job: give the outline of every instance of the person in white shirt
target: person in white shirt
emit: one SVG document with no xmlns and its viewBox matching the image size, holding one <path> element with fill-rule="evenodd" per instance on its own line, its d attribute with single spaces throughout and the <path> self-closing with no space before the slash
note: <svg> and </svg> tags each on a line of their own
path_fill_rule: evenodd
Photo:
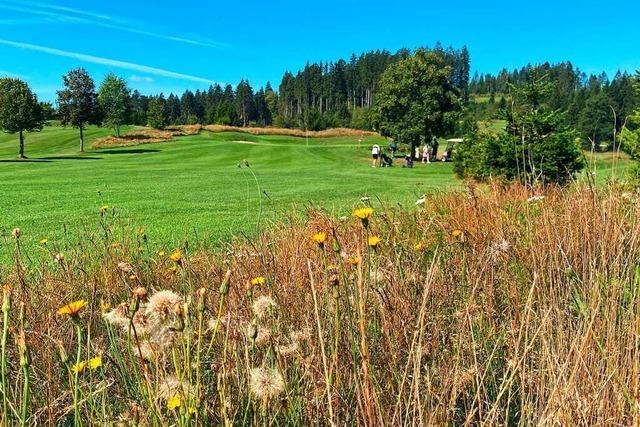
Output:
<svg viewBox="0 0 640 427">
<path fill-rule="evenodd" d="M 374 144 L 372 147 L 372 152 L 371 150 L 372 156 L 372 167 L 376 167 L 376 165 L 378 161 L 380 153 L 380 147 L 378 144 Z"/>
<path fill-rule="evenodd" d="M 430 149 L 429 145 L 425 143 L 425 144 L 422 151 L 422 163 L 430 163 Z"/>
</svg>

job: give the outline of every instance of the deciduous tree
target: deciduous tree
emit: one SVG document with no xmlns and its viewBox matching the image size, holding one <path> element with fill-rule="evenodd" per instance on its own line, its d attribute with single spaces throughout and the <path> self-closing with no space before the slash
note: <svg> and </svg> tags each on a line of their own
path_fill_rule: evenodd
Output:
<svg viewBox="0 0 640 427">
<path fill-rule="evenodd" d="M 13 78 L 0 78 L 0 128 L 3 132 L 19 134 L 19 158 L 25 158 L 24 151 L 24 132 L 31 132 L 41 130 L 45 121 L 41 104 L 37 101 L 37 96 L 33 93 L 25 82 L 21 80 Z"/>
<path fill-rule="evenodd" d="M 80 132 L 80 151 L 84 152 L 84 130 L 87 124 L 100 124 L 100 113 L 94 81 L 85 69 L 81 68 L 70 70 L 63 78 L 64 89 L 58 92 L 58 101 L 59 115 L 63 125 L 71 125 L 78 128 Z"/>
<path fill-rule="evenodd" d="M 164 97 L 160 96 L 151 98 L 148 105 L 148 110 L 147 115 L 148 125 L 156 129 L 162 129 L 166 124 L 166 115 L 165 102 Z"/>
<path fill-rule="evenodd" d="M 98 91 L 98 100 L 103 116 L 103 122 L 113 128 L 116 136 L 120 137 L 120 127 L 127 122 L 130 105 L 130 90 L 127 85 L 126 81 L 122 78 L 110 73 L 105 78 Z"/>
<path fill-rule="evenodd" d="M 414 55 L 389 66 L 382 76 L 375 107 L 377 121 L 380 132 L 385 135 L 392 136 L 398 141 L 410 144 L 414 147 L 424 141 L 430 141 L 435 136 L 445 136 L 453 131 L 461 109 L 461 101 L 459 92 L 453 85 L 451 80 L 453 71 L 441 53 L 419 49 Z"/>
</svg>

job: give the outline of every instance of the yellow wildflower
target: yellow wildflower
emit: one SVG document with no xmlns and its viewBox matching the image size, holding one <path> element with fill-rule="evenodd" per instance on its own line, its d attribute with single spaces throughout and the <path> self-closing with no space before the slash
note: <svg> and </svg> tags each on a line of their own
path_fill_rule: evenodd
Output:
<svg viewBox="0 0 640 427">
<path fill-rule="evenodd" d="M 167 401 L 167 408 L 172 411 L 181 406 L 181 401 L 180 396 L 176 395 L 172 397 Z"/>
<path fill-rule="evenodd" d="M 110 208 L 109 205 L 104 205 L 100 207 L 100 213 L 103 214 Z"/>
<path fill-rule="evenodd" d="M 370 236 L 368 239 L 368 245 L 373 248 L 376 248 L 379 244 L 381 240 L 379 237 L 374 235 L 375 236 Z"/>
<path fill-rule="evenodd" d="M 350 265 L 354 266 L 360 263 L 360 257 L 356 256 L 350 256 L 347 260 Z"/>
<path fill-rule="evenodd" d="M 462 230 L 458 229 L 454 229 L 451 233 L 451 235 L 455 238 L 462 238 L 464 233 L 463 232 Z"/>
<path fill-rule="evenodd" d="M 364 208 L 359 208 L 354 211 L 353 214 L 356 217 L 364 221 L 364 220 L 368 220 L 373 214 L 373 208 L 369 207 L 362 207 Z"/>
<path fill-rule="evenodd" d="M 86 362 L 82 361 L 75 364 L 71 367 L 71 371 L 75 374 L 79 374 L 79 373 L 83 372 L 86 366 Z"/>
<path fill-rule="evenodd" d="M 417 252 L 422 252 L 425 248 L 425 247 L 424 243 L 420 242 L 414 245 L 414 250 Z"/>
<path fill-rule="evenodd" d="M 42 245 L 46 245 L 48 243 L 48 239 L 46 238 L 42 238 L 44 239 L 41 239 L 39 243 Z"/>
<path fill-rule="evenodd" d="M 313 242 L 320 246 L 323 246 L 326 241 L 327 237 L 326 233 L 324 232 L 318 232 L 313 234 L 312 239 Z"/>
<path fill-rule="evenodd" d="M 87 301 L 83 300 L 77 300 L 66 305 L 60 308 L 57 312 L 60 315 L 67 315 L 71 317 L 77 317 L 81 309 L 87 305 Z"/>
<path fill-rule="evenodd" d="M 251 279 L 251 285 L 256 286 L 260 286 L 265 284 L 266 283 L 266 279 L 264 277 L 260 276 Z"/>
<path fill-rule="evenodd" d="M 97 369 L 102 366 L 102 361 L 101 356 L 97 356 L 93 358 L 91 358 L 88 362 L 89 367 L 92 371 L 93 370 Z"/>
<path fill-rule="evenodd" d="M 170 259 L 174 262 L 178 264 L 180 264 L 182 261 L 183 255 L 182 251 L 178 249 L 179 250 L 175 250 L 170 256 Z"/>
<path fill-rule="evenodd" d="M 165 254 L 165 251 L 160 251 L 159 250 L 158 255 L 161 257 L 165 256 L 166 252 Z"/>
</svg>

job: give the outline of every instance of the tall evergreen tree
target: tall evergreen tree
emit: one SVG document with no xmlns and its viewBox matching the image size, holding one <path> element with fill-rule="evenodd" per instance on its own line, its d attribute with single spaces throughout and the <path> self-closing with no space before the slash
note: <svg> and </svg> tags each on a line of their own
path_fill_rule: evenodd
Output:
<svg viewBox="0 0 640 427">
<path fill-rule="evenodd" d="M 253 91 L 248 81 L 243 80 L 242 79 L 236 88 L 235 95 L 236 110 L 240 123 L 245 128 L 254 117 L 254 109 L 255 111 Z"/>
</svg>

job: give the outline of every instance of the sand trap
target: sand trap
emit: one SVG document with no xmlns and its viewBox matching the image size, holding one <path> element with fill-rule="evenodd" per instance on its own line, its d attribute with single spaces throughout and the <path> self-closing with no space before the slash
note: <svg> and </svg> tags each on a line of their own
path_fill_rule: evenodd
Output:
<svg viewBox="0 0 640 427">
<path fill-rule="evenodd" d="M 256 142 L 248 141 L 232 141 L 230 142 L 241 144 L 250 144 L 254 145 L 258 144 Z"/>
</svg>

